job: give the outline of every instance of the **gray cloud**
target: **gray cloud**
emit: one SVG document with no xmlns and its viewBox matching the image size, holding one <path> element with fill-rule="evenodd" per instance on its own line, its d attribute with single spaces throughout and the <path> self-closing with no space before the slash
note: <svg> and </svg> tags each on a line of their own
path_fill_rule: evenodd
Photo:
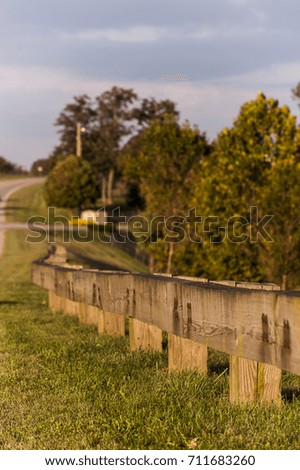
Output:
<svg viewBox="0 0 300 470">
<path fill-rule="evenodd" d="M 201 0 L 191 0 L 184 2 L 180 0 L 132 0 L 123 1 L 117 0 L 86 0 L 82 2 L 74 2 L 74 0 L 53 0 L 49 1 L 31 0 L 25 2 L 21 0 L 2 0 L 1 5 L 2 14 L 7 25 L 14 25 L 22 28 L 39 29 L 46 32 L 55 29 L 59 31 L 74 31 L 107 27 L 121 27 L 139 24 L 146 25 L 170 25 L 177 26 L 193 24 L 233 24 L 242 19 L 245 11 L 249 12 L 243 21 L 249 22 L 254 15 L 247 4 L 242 7 L 238 7 L 228 0 L 210 0 L 209 2 Z M 258 4 L 262 2 L 254 2 Z"/>
<path fill-rule="evenodd" d="M 50 141 L 55 145 L 55 135 L 52 125 L 54 119 L 64 105 L 73 95 L 91 91 L 97 95 L 105 84 L 109 87 L 116 83 L 138 86 L 152 94 L 166 96 L 165 85 L 159 78 L 164 74 L 186 73 L 190 83 L 170 88 L 172 97 L 175 101 L 177 96 L 187 118 L 196 119 L 205 128 L 204 119 L 206 115 L 209 130 L 212 134 L 226 121 L 224 111 L 214 118 L 216 96 L 220 97 L 225 87 L 228 93 L 228 103 L 222 101 L 227 113 L 233 113 L 232 100 L 236 110 L 238 100 L 248 99 L 252 92 L 262 88 L 286 96 L 290 95 L 290 89 L 300 78 L 298 44 L 300 34 L 298 24 L 300 9 L 299 0 L 290 0 L 284 3 L 278 0 L 156 0 L 87 0 L 81 3 L 70 0 L 1 0 L 0 58 L 0 105 L 2 110 L 9 110 L 11 118 L 4 112 L 0 118 L 1 131 L 1 142 L 0 153 L 14 159 L 31 161 L 51 151 Z M 188 93 L 199 92 L 201 97 L 193 100 L 202 107 L 198 115 Z M 263 77 L 270 77 L 269 69 L 280 77 L 282 81 L 272 85 Z M 13 139 L 13 135 L 18 135 L 19 145 Z M 26 152 L 21 141 L 26 138 Z M 290 73 L 283 76 L 284 67 Z M 41 136 L 37 146 L 36 135 Z M 23 124 L 27 114 L 31 116 Z M 288 91 L 283 94 L 283 86 Z M 206 99 L 200 98 L 206 93 Z"/>
</svg>

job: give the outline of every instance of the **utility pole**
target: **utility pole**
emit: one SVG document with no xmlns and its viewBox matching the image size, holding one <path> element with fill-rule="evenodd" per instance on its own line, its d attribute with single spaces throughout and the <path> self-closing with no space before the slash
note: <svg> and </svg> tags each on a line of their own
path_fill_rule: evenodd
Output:
<svg viewBox="0 0 300 470">
<path fill-rule="evenodd" d="M 76 156 L 79 158 L 83 157 L 82 156 L 82 147 L 81 134 L 85 132 L 86 131 L 85 127 L 82 127 L 80 122 L 77 122 L 76 127 Z"/>
</svg>

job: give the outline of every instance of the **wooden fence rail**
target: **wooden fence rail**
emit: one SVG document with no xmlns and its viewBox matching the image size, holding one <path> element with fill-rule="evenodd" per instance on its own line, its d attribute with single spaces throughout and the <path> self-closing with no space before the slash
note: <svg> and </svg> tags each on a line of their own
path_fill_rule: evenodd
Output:
<svg viewBox="0 0 300 470">
<path fill-rule="evenodd" d="M 32 281 L 49 291 L 49 305 L 55 311 L 61 310 L 68 314 L 77 316 L 83 322 L 98 325 L 98 332 L 114 335 L 125 335 L 125 319 L 129 317 L 129 337 L 131 349 L 148 348 L 162 351 L 162 331 L 168 332 L 169 370 L 197 369 L 204 374 L 207 370 L 207 347 L 230 354 L 230 401 L 235 402 L 272 401 L 280 404 L 280 385 L 281 371 L 285 370 L 300 375 L 300 291 L 279 291 L 275 284 L 238 283 L 233 281 L 213 282 L 204 279 L 112 271 L 104 271 L 81 269 L 67 265 L 64 252 L 60 247 L 56 252 L 43 259 L 35 261 L 32 266 Z"/>
</svg>

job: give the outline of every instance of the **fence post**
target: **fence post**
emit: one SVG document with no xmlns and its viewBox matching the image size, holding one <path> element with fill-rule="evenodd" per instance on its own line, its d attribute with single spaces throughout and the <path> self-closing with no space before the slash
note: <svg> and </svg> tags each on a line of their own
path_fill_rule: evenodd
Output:
<svg viewBox="0 0 300 470">
<path fill-rule="evenodd" d="M 140 349 L 145 350 L 151 350 L 155 351 L 162 352 L 162 330 L 154 325 L 149 324 L 132 317 L 129 317 L 129 340 L 130 350 L 133 351 Z M 164 276 L 170 276 L 163 274 L 158 274 Z"/>
<path fill-rule="evenodd" d="M 229 359 L 230 389 L 230 401 L 233 403 L 252 403 L 256 401 L 271 403 L 280 404 L 281 400 L 281 369 L 275 366 L 232 355 L 231 354 Z M 229 281 L 219 281 L 216 283 L 249 289 L 274 290 L 280 290 L 280 287 L 274 284 L 265 284 Z"/>
<path fill-rule="evenodd" d="M 182 338 L 178 336 L 172 334 L 168 334 L 168 371 L 170 372 L 184 370 L 197 370 L 202 373 L 207 373 L 207 366 L 208 348 L 202 344 L 194 342 L 188 339 Z"/>
<path fill-rule="evenodd" d="M 140 349 L 147 350 L 152 350 L 162 352 L 162 330 L 154 325 L 147 324 L 137 319 L 130 317 L 129 320 L 129 336 L 130 350 L 132 351 Z"/>
<path fill-rule="evenodd" d="M 97 307 L 90 305 L 86 305 L 85 320 L 84 320 L 86 324 L 94 325 L 98 325 L 98 318 L 100 313 L 100 309 Z"/>
<path fill-rule="evenodd" d="M 207 374 L 208 347 L 188 339 L 177 336 L 169 333 L 168 336 L 168 371 L 172 372 L 184 370 L 196 370 L 203 374 Z M 175 276 L 175 278 L 189 280 L 195 282 L 202 282 L 207 283 L 209 279 L 184 276 Z"/>
<path fill-rule="evenodd" d="M 48 303 L 49 309 L 53 312 L 58 312 L 63 310 L 62 299 L 62 298 L 52 291 L 48 291 Z"/>
<path fill-rule="evenodd" d="M 104 331 L 107 334 L 113 336 L 125 336 L 125 316 L 121 314 L 112 313 L 112 312 L 103 311 L 101 315 L 103 315 L 103 316 L 98 323 L 98 330 L 100 333 L 101 325 L 103 325 Z"/>
</svg>

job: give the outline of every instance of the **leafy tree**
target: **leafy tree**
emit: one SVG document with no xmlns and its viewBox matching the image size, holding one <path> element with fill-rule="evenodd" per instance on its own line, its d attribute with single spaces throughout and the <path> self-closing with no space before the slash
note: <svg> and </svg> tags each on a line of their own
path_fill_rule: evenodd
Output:
<svg viewBox="0 0 300 470">
<path fill-rule="evenodd" d="M 46 202 L 49 206 L 72 208 L 76 208 L 80 210 L 85 206 L 89 206 L 95 202 L 97 198 L 97 194 L 95 178 L 91 167 L 89 163 L 72 155 L 66 158 L 62 161 L 58 162 L 49 174 L 46 180 L 44 188 L 44 194 Z"/>
<path fill-rule="evenodd" d="M 167 100 L 158 101 L 154 98 L 148 99 L 146 98 L 141 100 L 138 104 L 132 111 L 132 117 L 135 123 L 132 137 L 123 145 L 119 161 L 121 171 L 125 172 L 126 181 L 128 189 L 128 200 L 130 204 L 140 209 L 145 207 L 145 202 L 140 190 L 139 183 L 140 180 L 136 165 L 143 146 L 143 137 L 147 129 L 153 121 L 160 122 L 162 126 L 166 118 L 168 121 L 172 115 L 174 122 L 178 122 L 179 118 L 179 113 L 174 102 Z"/>
<path fill-rule="evenodd" d="M 0 156 L 0 173 L 5 174 L 25 174 L 26 172 L 23 168 L 11 162 L 4 158 L 5 157 Z"/>
<path fill-rule="evenodd" d="M 112 204 L 112 190 L 114 182 L 115 173 L 118 167 L 119 154 L 125 137 L 129 135 L 132 129 L 131 123 L 132 117 L 132 105 L 138 98 L 137 94 L 131 89 L 125 89 L 114 86 L 109 90 L 96 97 L 96 113 L 91 134 L 93 157 L 91 163 L 96 170 L 98 175 L 101 175 L 102 185 L 102 200 L 103 204 Z"/>
<path fill-rule="evenodd" d="M 268 243 L 262 240 L 260 246 L 260 260 L 268 279 L 270 279 L 279 284 L 283 289 L 299 287 L 300 275 L 300 215 L 299 211 L 300 199 L 300 161 L 299 157 L 300 141 L 299 129 L 295 141 L 298 148 L 294 154 L 287 155 L 285 159 L 274 162 L 268 176 L 267 183 L 263 189 L 263 199 L 262 206 L 264 213 L 274 215 L 268 229 L 272 242 Z"/>
<path fill-rule="evenodd" d="M 91 99 L 88 95 L 84 94 L 85 95 L 75 96 L 72 103 L 67 104 L 56 120 L 54 125 L 59 128 L 58 132 L 60 136 L 60 142 L 58 146 L 55 150 L 55 155 L 66 156 L 73 154 L 74 156 L 76 153 L 76 145 L 77 123 L 80 123 L 85 129 L 85 133 L 83 141 L 84 143 L 84 159 L 92 160 L 91 147 L 90 130 L 93 118 L 95 118 L 96 113 L 93 108 L 93 104 Z"/>
<path fill-rule="evenodd" d="M 298 105 L 300 108 L 300 82 L 297 82 L 299 83 L 295 86 L 296 87 L 292 89 L 292 96 L 294 100 L 298 101 Z"/>
<path fill-rule="evenodd" d="M 129 152 L 123 155 L 124 173 L 131 179 L 138 183 L 146 204 L 146 214 L 153 230 L 152 239 L 156 243 L 148 245 L 148 249 L 156 262 L 153 268 L 171 272 L 175 247 L 180 235 L 178 225 L 186 215 L 188 208 L 188 203 L 191 198 L 190 188 L 201 161 L 209 153 L 209 147 L 205 134 L 201 134 L 197 128 L 191 128 L 188 122 L 180 126 L 174 116 L 165 116 L 164 121 L 159 119 L 152 122 L 140 136 L 138 151 L 134 156 Z M 172 226 L 163 225 L 160 229 L 161 217 L 166 219 L 170 217 L 169 221 Z M 166 241 L 166 237 L 171 231 L 172 235 Z"/>
<path fill-rule="evenodd" d="M 297 129 L 295 118 L 286 106 L 280 107 L 277 100 L 265 97 L 261 92 L 256 99 L 243 105 L 231 129 L 224 129 L 214 142 L 212 156 L 203 162 L 202 170 L 196 183 L 193 201 L 203 218 L 207 217 L 203 235 L 204 241 L 203 245 L 205 256 L 201 257 L 194 256 L 195 263 L 193 269 L 213 279 L 229 278 L 258 281 L 266 278 L 265 265 L 259 262 L 262 249 L 267 251 L 267 256 L 274 256 L 273 246 L 263 241 L 262 233 L 256 233 L 253 241 L 253 231 L 257 231 L 256 222 L 251 220 L 251 207 L 257 207 L 258 217 L 264 216 L 267 207 L 265 197 L 274 197 L 274 207 L 280 204 L 279 191 L 265 195 L 264 188 L 271 187 L 273 173 L 279 162 L 285 162 L 290 156 L 298 153 Z M 278 244 L 279 249 L 284 250 L 283 245 Z M 213 217 L 218 217 L 218 225 Z M 226 227 L 226 231 L 221 229 L 217 227 Z"/>
<path fill-rule="evenodd" d="M 77 123 L 80 123 L 85 130 L 82 138 L 83 148 L 82 157 L 91 164 L 99 185 L 101 184 L 102 190 L 102 199 L 104 204 L 112 202 L 112 190 L 115 172 L 117 168 L 118 160 L 118 155 L 122 144 L 122 140 L 130 131 L 128 123 L 132 118 L 130 111 L 131 104 L 137 99 L 137 95 L 130 89 L 125 89 L 117 87 L 112 87 L 112 89 L 103 93 L 95 99 L 94 103 L 88 95 L 75 96 L 72 103 L 67 104 L 56 120 L 55 125 L 59 127 L 60 141 L 59 145 L 55 148 L 51 157 L 57 160 L 59 156 L 65 156 L 76 153 L 76 145 Z"/>
<path fill-rule="evenodd" d="M 15 165 L 4 158 L 5 157 L 0 156 L 0 173 L 14 173 L 15 169 Z"/>
<path fill-rule="evenodd" d="M 42 159 L 37 160 L 32 164 L 30 172 L 32 175 L 39 176 L 40 174 L 44 176 L 44 175 L 48 175 L 49 173 L 54 167 L 56 163 L 56 158 L 52 156 L 50 156 L 50 157 Z M 39 168 L 43 168 L 40 172 Z"/>
<path fill-rule="evenodd" d="M 137 126 L 138 128 L 142 129 L 149 125 L 152 121 L 157 120 L 164 120 L 165 115 L 172 116 L 177 119 L 179 118 L 179 113 L 176 108 L 176 104 L 170 100 L 165 100 L 157 101 L 154 97 L 142 99 L 138 106 L 133 109 L 132 114 L 133 119 L 136 120 Z"/>
<path fill-rule="evenodd" d="M 138 133 L 154 119 L 159 117 L 163 119 L 165 112 L 178 116 L 178 112 L 174 103 L 168 100 L 157 101 L 153 98 L 140 100 L 135 92 L 131 89 L 126 89 L 114 86 L 93 100 L 87 95 L 75 96 L 72 103 L 67 104 L 54 123 L 59 129 L 60 141 L 50 156 L 50 164 L 70 154 L 75 154 L 77 123 L 79 122 L 85 130 L 81 140 L 83 144 L 82 158 L 90 162 L 96 177 L 98 185 L 101 186 L 103 204 L 112 204 L 112 190 L 116 173 L 120 171 L 119 163 L 120 151 L 129 137 Z"/>
</svg>

